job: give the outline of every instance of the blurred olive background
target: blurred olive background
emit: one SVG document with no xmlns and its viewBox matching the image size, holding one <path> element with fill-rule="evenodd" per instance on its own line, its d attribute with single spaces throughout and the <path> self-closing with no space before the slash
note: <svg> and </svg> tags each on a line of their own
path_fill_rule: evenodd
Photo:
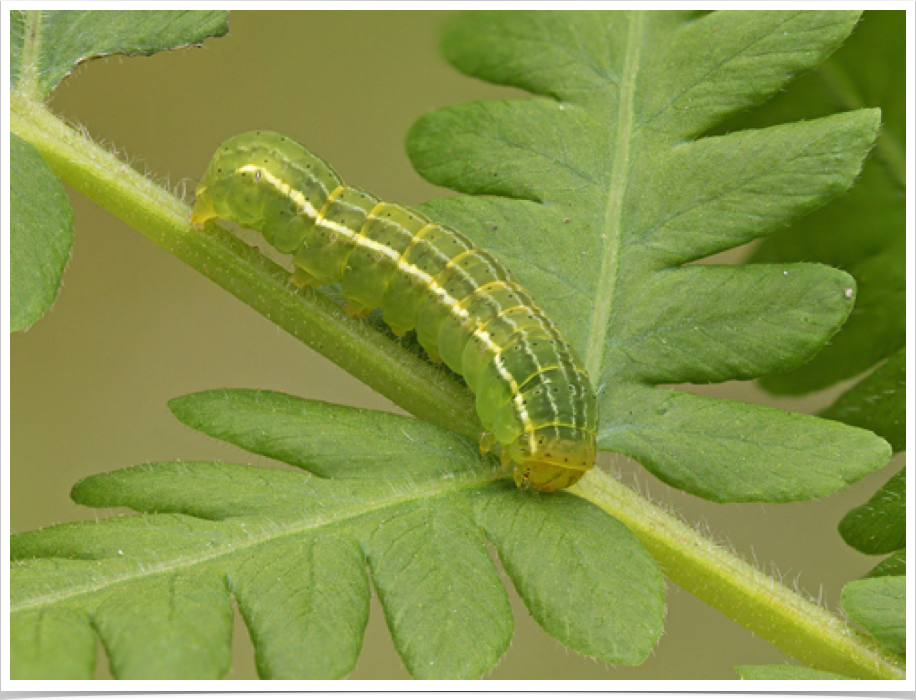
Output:
<svg viewBox="0 0 916 700">
<path fill-rule="evenodd" d="M 52 310 L 30 330 L 11 338 L 11 525 L 14 532 L 98 515 L 69 501 L 68 490 L 81 477 L 148 461 L 214 459 L 278 466 L 189 431 L 172 418 L 165 404 L 172 397 L 206 389 L 236 387 L 282 390 L 299 396 L 388 411 L 400 409 L 285 333 L 92 202 L 70 190 L 75 216 L 75 245 L 58 300 Z M 525 97 L 520 91 L 492 86 L 461 75 L 447 65 L 437 50 L 439 29 L 449 13 L 392 11 L 278 12 L 232 12 L 229 35 L 193 48 L 143 57 L 114 57 L 83 64 L 53 94 L 52 109 L 86 128 L 95 140 L 117 149 L 135 168 L 191 198 L 194 185 L 218 144 L 232 135 L 255 128 L 283 131 L 328 159 L 346 180 L 391 201 L 413 204 L 450 193 L 425 183 L 411 168 L 402 144 L 409 127 L 424 112 L 450 104 L 480 99 Z M 867 499 L 902 462 L 826 499 L 791 505 L 716 505 L 672 491 L 623 457 L 605 454 L 603 465 L 737 552 L 836 611 L 842 584 L 865 573 L 876 562 L 846 547 L 835 531 L 845 511 Z M 735 679 L 734 665 L 788 662 L 779 652 L 678 587 L 669 584 L 667 628 L 651 658 L 639 668 L 612 667 L 567 650 L 539 629 L 512 590 L 516 632 L 508 653 L 489 679 Z M 380 606 L 374 600 L 362 655 L 351 678 L 388 679 L 408 677 L 390 640 Z M 695 390 L 795 410 L 814 411 L 830 403 L 842 387 L 803 399 L 776 399 L 743 382 Z M 237 620 L 233 678 L 256 678 L 250 641 L 243 624 Z M 104 657 L 98 675 L 108 674 Z M 720 261 L 740 260 L 740 252 Z"/>
</svg>

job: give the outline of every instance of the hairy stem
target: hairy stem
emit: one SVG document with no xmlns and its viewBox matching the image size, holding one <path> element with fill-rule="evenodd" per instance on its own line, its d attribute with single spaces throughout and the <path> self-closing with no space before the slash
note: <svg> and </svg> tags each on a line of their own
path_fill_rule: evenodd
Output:
<svg viewBox="0 0 916 700">
<path fill-rule="evenodd" d="M 215 225 L 200 232 L 188 224 L 189 206 L 59 120 L 41 104 L 19 92 L 11 100 L 11 130 L 33 145 L 64 181 L 101 205 L 299 339 L 416 416 L 475 438 L 480 431 L 469 390 L 451 376 L 415 355 L 386 334 L 361 321 L 349 319 L 335 303 L 315 292 L 297 290 L 288 283 L 289 273 Z M 673 581 L 805 664 L 858 678 L 905 678 L 902 661 L 877 649 L 833 616 L 737 558 L 603 472 L 594 469 L 574 490 L 625 524 L 641 539 Z"/>
<path fill-rule="evenodd" d="M 11 131 L 33 145 L 62 180 L 102 206 L 309 346 L 412 413 L 423 416 L 431 422 L 470 434 L 480 434 L 472 396 L 464 385 L 364 321 L 349 319 L 338 304 L 311 290 L 299 290 L 289 282 L 291 274 L 216 225 L 209 225 L 202 233 L 190 225 L 188 205 L 143 176 L 50 113 L 43 105 L 15 93 L 11 102 Z"/>
<path fill-rule="evenodd" d="M 855 678 L 901 679 L 905 677 L 905 669 L 901 658 L 882 650 L 836 617 L 701 535 L 673 515 L 657 507 L 603 472 L 592 470 L 571 490 L 601 508 L 626 525 L 651 552 L 668 578 L 778 648 L 809 666 Z"/>
</svg>

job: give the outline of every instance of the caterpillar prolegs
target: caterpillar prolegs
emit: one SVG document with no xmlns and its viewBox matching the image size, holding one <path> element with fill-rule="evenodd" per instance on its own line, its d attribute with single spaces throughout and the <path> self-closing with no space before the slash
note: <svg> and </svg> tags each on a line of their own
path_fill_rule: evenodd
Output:
<svg viewBox="0 0 916 700">
<path fill-rule="evenodd" d="M 191 219 L 197 225 L 218 217 L 261 232 L 278 251 L 294 255 L 295 281 L 300 284 L 341 283 L 349 314 L 360 315 L 382 306 L 384 320 L 398 336 L 415 328 L 418 340 L 433 360 L 441 360 L 463 376 L 476 395 L 476 408 L 486 431 L 480 443 L 485 450 L 495 441 L 502 445 L 502 464 L 513 469 L 515 483 L 549 492 L 572 485 L 595 463 L 597 422 L 596 398 L 579 356 L 556 325 L 492 255 L 474 246 L 464 235 L 405 206 L 383 202 L 363 190 L 346 185 L 326 162 L 283 135 L 259 130 L 236 136 L 219 147 L 196 191 L 196 200 Z"/>
</svg>

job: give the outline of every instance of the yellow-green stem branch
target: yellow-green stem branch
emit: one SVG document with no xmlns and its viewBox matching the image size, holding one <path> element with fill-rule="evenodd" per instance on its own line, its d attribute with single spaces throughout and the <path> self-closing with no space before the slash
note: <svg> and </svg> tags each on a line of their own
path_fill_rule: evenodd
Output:
<svg viewBox="0 0 916 700">
<path fill-rule="evenodd" d="M 807 665 L 823 670 L 861 679 L 901 679 L 906 677 L 902 659 L 881 649 L 835 616 L 786 587 L 700 534 L 679 519 L 652 504 L 607 474 L 593 470 L 571 490 L 592 502 L 625 524 L 651 552 L 668 578 L 778 648 Z"/>
<path fill-rule="evenodd" d="M 291 274 L 216 225 L 209 225 L 202 233 L 189 224 L 189 205 L 143 176 L 50 113 L 43 105 L 15 93 L 11 101 L 11 131 L 34 146 L 62 180 L 105 208 L 297 338 L 412 413 L 424 416 L 428 421 L 467 433 L 479 432 L 472 396 L 467 387 L 364 321 L 348 318 L 338 304 L 311 290 L 299 290 L 289 282 Z"/>
</svg>

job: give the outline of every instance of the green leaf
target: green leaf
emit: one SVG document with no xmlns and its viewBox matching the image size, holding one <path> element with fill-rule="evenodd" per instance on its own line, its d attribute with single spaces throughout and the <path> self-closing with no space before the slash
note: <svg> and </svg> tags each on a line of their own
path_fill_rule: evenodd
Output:
<svg viewBox="0 0 916 700">
<path fill-rule="evenodd" d="M 83 611 L 67 608 L 46 608 L 10 615 L 11 680 L 41 680 L 92 679 L 96 661 L 97 640 L 89 616 Z M 63 573 L 51 570 L 51 575 Z M 11 579 L 17 579 L 14 573 Z"/>
<path fill-rule="evenodd" d="M 377 480 L 380 465 L 384 465 L 388 476 L 403 472 L 406 477 L 420 469 L 435 474 L 452 475 L 462 467 L 476 469 L 480 449 L 466 439 L 422 421 L 400 416 L 312 401 L 272 391 L 211 390 L 172 399 L 168 407 L 179 421 L 210 436 L 229 442 L 251 452 L 299 467 L 322 477 Z M 359 431 L 363 431 L 365 437 L 341 451 L 341 443 L 352 438 Z M 413 446 L 413 460 L 403 461 L 405 441 Z"/>
<path fill-rule="evenodd" d="M 797 413 L 787 413 L 774 408 L 718 399 L 672 390 L 652 390 L 641 387 L 620 387 L 608 398 L 617 405 L 630 407 L 627 412 L 614 414 L 618 423 L 607 422 L 602 426 L 601 445 L 614 445 L 613 450 L 635 457 L 653 473 L 664 476 L 665 481 L 688 492 L 718 502 L 764 501 L 775 502 L 809 499 L 840 490 L 863 475 L 863 470 L 873 471 L 886 463 L 889 450 L 877 450 L 871 433 Z"/>
<path fill-rule="evenodd" d="M 71 250 L 73 217 L 69 201 L 62 185 L 38 152 L 29 144 L 11 133 L 10 138 L 10 331 L 22 330 L 35 323 L 51 305 L 57 296 L 63 272 Z"/>
<path fill-rule="evenodd" d="M 905 467 L 888 480 L 868 502 L 850 511 L 839 524 L 839 533 L 849 545 L 866 554 L 892 554 L 866 574 L 867 579 L 883 577 L 905 576 L 906 570 L 906 471 Z M 868 382 L 868 378 L 859 383 L 857 389 Z"/>
<path fill-rule="evenodd" d="M 330 534 L 291 546 L 282 542 L 262 548 L 257 554 L 241 561 L 230 585 L 255 647 L 258 674 L 261 678 L 282 679 L 345 677 L 356 663 L 369 613 L 369 587 L 363 553 L 355 539 Z M 282 607 L 277 605 L 278 600 L 284 600 Z"/>
<path fill-rule="evenodd" d="M 844 587 L 842 593 L 842 605 L 849 617 L 859 624 L 890 650 L 902 654 L 906 651 L 906 576 L 884 576 L 875 578 L 866 578 L 851 582 Z"/>
<path fill-rule="evenodd" d="M 906 542 L 906 471 L 905 466 L 887 481 L 868 502 L 850 511 L 839 524 L 840 534 L 849 545 L 866 554 L 884 554 L 903 548 Z"/>
<path fill-rule="evenodd" d="M 224 11 L 34 11 L 11 11 L 11 49 L 10 64 L 12 89 L 39 97 L 45 96 L 81 62 L 113 54 L 148 55 L 164 50 L 199 44 L 208 36 L 223 36 L 228 30 L 228 13 Z"/>
<path fill-rule="evenodd" d="M 904 548 L 893 553 L 881 562 L 865 575 L 870 578 L 885 576 L 904 576 L 906 573 L 906 549 Z"/>
<path fill-rule="evenodd" d="M 486 550 L 485 542 L 473 518 L 469 498 L 406 504 L 374 522 L 372 535 L 365 544 L 374 585 L 386 615 L 396 645 L 412 677 L 427 679 L 456 679 L 476 676 L 495 665 L 508 646 L 512 635 L 512 618 L 504 588 Z"/>
<path fill-rule="evenodd" d="M 456 105 L 424 116 L 411 129 L 407 148 L 417 170 L 431 182 L 479 196 L 434 200 L 421 208 L 497 252 L 579 349 L 600 398 L 599 448 L 633 456 L 666 483 L 718 501 L 792 501 L 829 494 L 887 463 L 888 446 L 869 432 L 774 410 L 653 387 L 659 384 L 747 379 L 796 367 L 814 355 L 843 324 L 854 304 L 855 283 L 849 275 L 823 265 L 687 265 L 763 236 L 850 187 L 877 135 L 879 112 L 868 110 L 708 138 L 697 138 L 728 116 L 774 95 L 796 74 L 814 67 L 846 39 L 859 14 L 846 12 L 716 12 L 702 16 L 676 12 L 478 12 L 460 16 L 445 32 L 446 57 L 465 74 L 534 92 L 533 99 Z"/>
<path fill-rule="evenodd" d="M 224 575 L 216 569 L 207 567 L 193 568 L 183 571 L 176 567 L 166 574 L 138 576 L 131 586 L 111 586 L 106 595 L 92 610 L 92 618 L 109 656 L 112 674 L 121 679 L 203 679 L 221 677 L 227 673 L 231 664 L 231 641 L 233 613 Z"/>
<path fill-rule="evenodd" d="M 905 379 L 906 369 L 905 348 L 900 348 L 873 372 L 844 393 L 834 404 L 821 413 L 823 417 L 868 429 L 885 438 L 891 445 L 895 453 L 904 450 L 906 446 L 906 402 Z"/>
<path fill-rule="evenodd" d="M 194 678 L 223 676 L 230 660 L 231 598 L 235 598 L 255 645 L 259 673 L 265 678 L 325 678 L 346 676 L 356 662 L 368 614 L 368 570 L 383 606 L 394 643 L 410 673 L 416 678 L 464 678 L 480 676 L 494 666 L 511 641 L 512 621 L 505 590 L 487 552 L 483 533 L 493 542 L 518 591 L 547 631 L 571 648 L 613 663 L 638 663 L 648 655 L 662 631 L 665 585 L 654 561 L 626 528 L 590 503 L 567 494 L 550 499 L 521 495 L 469 440 L 410 418 L 307 401 L 274 392 L 220 391 L 187 396 L 171 403 L 176 415 L 212 435 L 274 454 L 303 427 L 301 463 L 335 479 L 297 472 L 209 462 L 147 464 L 85 479 L 73 488 L 74 501 L 96 508 L 127 506 L 145 513 L 138 516 L 64 525 L 14 536 L 11 611 L 14 631 L 13 663 L 19 677 L 87 677 L 92 671 L 95 630 L 105 645 L 117 678 Z M 62 627 L 62 634 L 84 644 L 76 659 L 54 657 L 36 629 L 41 624 Z M 374 452 L 375 473 L 367 472 Z M 380 453 L 391 467 L 378 464 Z"/>
<path fill-rule="evenodd" d="M 906 261 L 905 248 L 905 173 L 906 17 L 903 11 L 867 11 L 847 43 L 820 67 L 796 80 L 788 89 L 764 105 L 721 126 L 722 133 L 737 129 L 766 127 L 790 120 L 815 119 L 838 111 L 880 106 L 883 124 L 877 143 L 854 188 L 818 211 L 773 234 L 757 248 L 749 260 L 759 263 L 796 262 L 821 262 L 844 269 L 856 277 L 859 287 L 856 309 L 845 326 L 813 360 L 793 372 L 766 377 L 761 383 L 767 390 L 782 394 L 798 394 L 816 390 L 862 373 L 904 345 Z"/>
<path fill-rule="evenodd" d="M 619 522 L 603 523 L 581 508 L 577 498 L 565 493 L 546 495 L 522 493 L 507 484 L 496 498 L 476 501 L 480 521 L 531 614 L 547 632 L 587 655 L 633 665 L 642 663 L 662 630 L 660 626 L 665 610 L 663 577 L 655 569 L 651 555 L 631 540 L 629 531 Z M 609 559 L 615 562 L 613 573 L 601 563 Z M 590 623 L 583 625 L 570 622 L 586 620 Z"/>
</svg>

